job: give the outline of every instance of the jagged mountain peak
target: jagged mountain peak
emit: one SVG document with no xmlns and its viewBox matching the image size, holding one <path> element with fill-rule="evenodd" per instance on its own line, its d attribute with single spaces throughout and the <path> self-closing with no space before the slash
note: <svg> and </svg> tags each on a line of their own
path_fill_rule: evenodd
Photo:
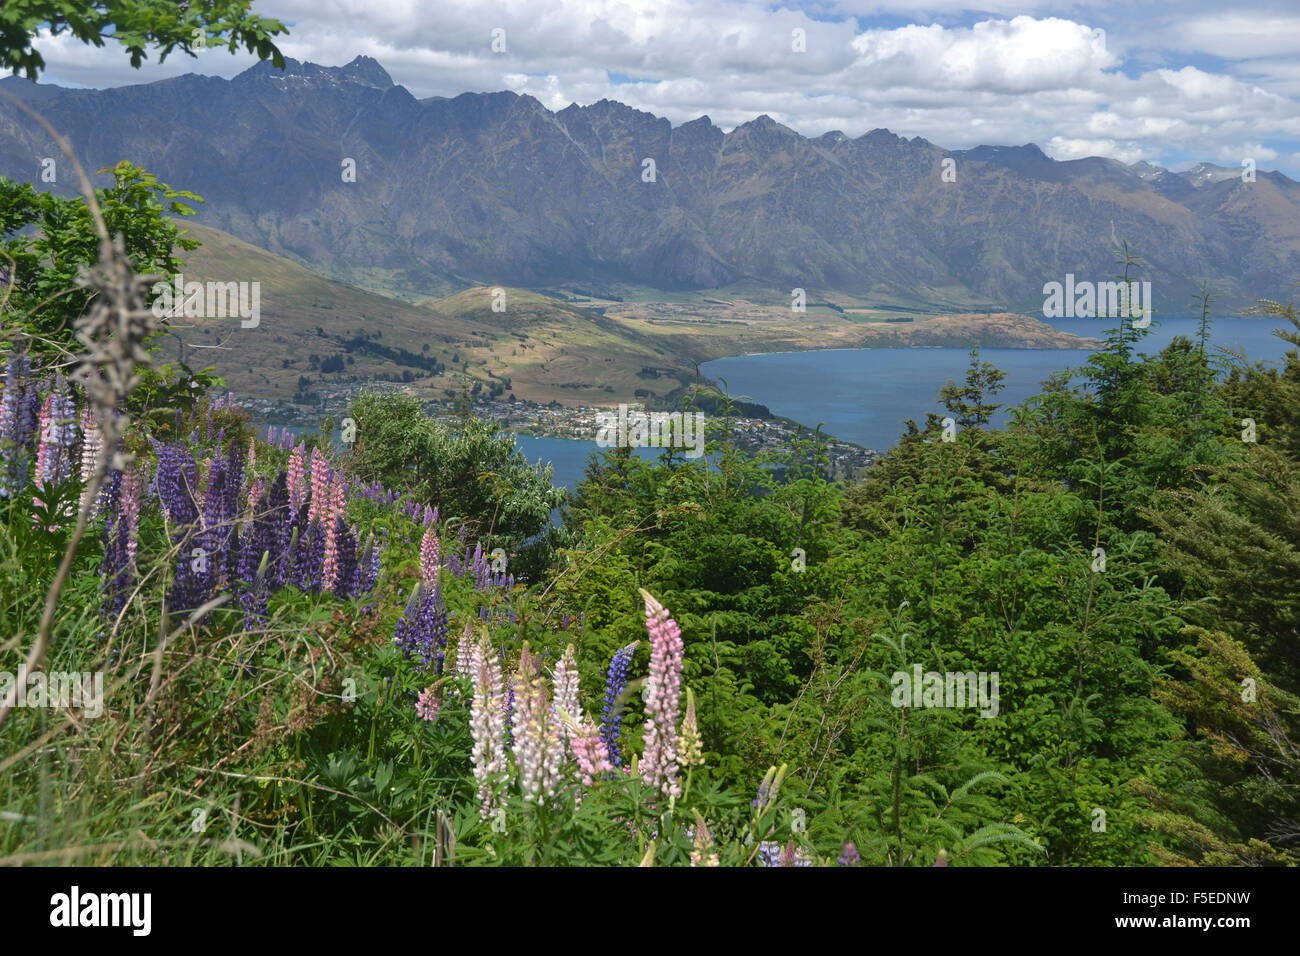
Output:
<svg viewBox="0 0 1300 956">
<path fill-rule="evenodd" d="M 344 66 L 330 67 L 286 57 L 283 71 L 267 60 L 260 61 L 252 67 L 236 76 L 234 82 L 266 79 L 293 80 L 351 84 L 386 90 L 394 85 L 390 75 L 377 61 L 367 56 L 359 55 Z"/>
</svg>

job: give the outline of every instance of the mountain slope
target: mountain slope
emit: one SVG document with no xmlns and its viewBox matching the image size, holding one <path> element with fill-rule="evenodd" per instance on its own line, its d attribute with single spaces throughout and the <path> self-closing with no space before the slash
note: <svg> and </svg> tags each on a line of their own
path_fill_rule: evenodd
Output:
<svg viewBox="0 0 1300 956">
<path fill-rule="evenodd" d="M 1206 166 L 1190 175 L 1164 173 L 1099 158 L 1054 162 L 1033 145 L 956 151 L 877 129 L 855 139 L 832 132 L 811 140 L 763 116 L 725 133 L 704 117 L 674 128 L 668 121 L 608 100 L 551 112 L 534 98 L 506 92 L 417 100 L 367 57 L 330 69 L 291 61 L 283 74 L 264 62 L 229 81 L 195 76 L 102 91 L 62 91 L 10 79 L 3 87 L 37 103 L 91 169 L 129 156 L 171 183 L 204 195 L 201 221 L 337 278 L 410 297 L 442 295 L 479 285 L 541 288 L 563 284 L 633 283 L 668 290 L 715 288 L 740 283 L 911 304 L 932 311 L 1041 309 L 1043 284 L 1065 276 L 1104 282 L 1115 274 L 1111 236 L 1126 240 L 1142 254 L 1158 312 L 1178 314 L 1205 278 L 1231 310 L 1258 296 L 1285 297 L 1300 272 L 1300 186 L 1281 174 L 1263 172 L 1249 185 Z M 55 155 L 45 135 L 10 104 L 0 102 L 0 174 L 35 179 L 34 157 Z M 956 183 L 941 179 L 943 160 L 956 160 Z"/>
</svg>

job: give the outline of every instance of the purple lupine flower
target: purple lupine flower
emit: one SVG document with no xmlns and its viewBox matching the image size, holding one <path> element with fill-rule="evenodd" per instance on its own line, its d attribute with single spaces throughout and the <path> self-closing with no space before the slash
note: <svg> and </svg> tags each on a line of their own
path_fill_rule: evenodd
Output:
<svg viewBox="0 0 1300 956">
<path fill-rule="evenodd" d="M 358 558 L 351 590 L 353 596 L 371 592 L 377 583 L 381 567 L 382 553 L 387 540 L 387 528 L 381 530 L 381 536 L 377 538 L 372 531 L 368 536 L 366 545 Z"/>
<path fill-rule="evenodd" d="M 16 336 L 7 369 L 3 396 L 0 400 L 0 498 L 19 494 L 26 488 L 30 463 L 34 452 L 34 439 L 37 429 L 37 418 L 32 415 L 30 398 L 35 395 L 34 383 L 30 381 L 31 363 L 23 338 Z"/>
<path fill-rule="evenodd" d="M 852 866 L 857 864 L 862 860 L 853 842 L 846 842 L 842 853 L 837 859 L 837 863 L 842 866 Z"/>
<path fill-rule="evenodd" d="M 488 588 L 490 573 L 488 564 L 483 551 L 481 542 L 476 542 L 475 550 L 472 563 L 476 591 L 483 591 Z"/>
<path fill-rule="evenodd" d="M 206 553 L 201 550 L 196 554 L 194 549 L 199 548 L 195 525 L 198 519 L 198 510 L 195 499 L 198 468 L 189 449 L 183 445 L 173 446 L 158 445 L 157 450 L 159 464 L 155 478 L 155 483 L 162 506 L 171 525 L 172 542 L 178 549 L 174 581 L 168 599 L 169 607 L 178 612 L 191 610 L 199 606 L 206 595 L 208 569 Z"/>
<path fill-rule="evenodd" d="M 321 575 L 325 551 L 325 535 L 318 522 L 312 521 L 305 532 L 300 535 L 295 557 L 295 583 L 301 591 L 314 593 L 319 592 L 321 585 Z"/>
<path fill-rule="evenodd" d="M 781 861 L 782 847 L 777 841 L 761 841 L 757 858 L 760 864 L 764 867 L 778 867 L 782 865 Z"/>
<path fill-rule="evenodd" d="M 117 616 L 125 605 L 132 583 L 132 563 L 130 550 L 131 527 L 127 517 L 117 508 L 124 477 L 120 471 L 111 471 L 105 481 L 103 494 L 100 499 L 104 521 L 104 554 L 101 565 L 101 576 L 104 598 L 102 609 L 105 617 L 111 620 Z"/>
<path fill-rule="evenodd" d="M 343 518 L 340 516 L 335 519 L 335 529 L 334 540 L 336 555 L 336 568 L 333 592 L 339 598 L 346 599 L 353 595 L 353 586 L 358 566 L 356 539 Z"/>
<path fill-rule="evenodd" d="M 417 587 L 397 624 L 395 632 L 395 643 L 403 652 L 407 660 L 418 656 L 421 670 L 432 668 L 435 675 L 442 674 L 445 659 L 446 637 L 449 630 L 449 617 L 439 586 L 428 587 L 422 581 Z"/>
<path fill-rule="evenodd" d="M 288 566 L 282 558 L 289 549 L 293 529 L 290 512 L 286 470 L 281 468 L 271 483 L 267 498 L 268 504 L 268 513 L 267 518 L 269 529 L 266 545 L 274 562 L 274 570 L 268 570 L 270 588 L 279 588 L 286 584 L 285 575 Z"/>
<path fill-rule="evenodd" d="M 197 476 L 197 466 L 189 449 L 183 446 L 159 446 L 157 450 L 159 463 L 155 478 L 155 488 L 167 517 L 174 526 L 190 525 L 197 520 L 198 512 L 194 499 Z"/>
<path fill-rule="evenodd" d="M 615 767 L 623 767 L 621 755 L 618 745 L 622 719 L 622 711 L 618 704 L 618 700 L 626 687 L 629 668 L 639 641 L 635 641 L 620 649 L 612 656 L 608 669 L 600 732 L 601 737 L 609 752 L 610 758 Z"/>
</svg>

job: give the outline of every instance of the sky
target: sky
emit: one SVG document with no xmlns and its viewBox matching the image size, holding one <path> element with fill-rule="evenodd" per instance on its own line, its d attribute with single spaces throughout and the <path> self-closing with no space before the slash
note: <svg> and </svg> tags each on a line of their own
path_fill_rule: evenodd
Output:
<svg viewBox="0 0 1300 956">
<path fill-rule="evenodd" d="M 253 12 L 283 21 L 290 32 L 276 41 L 286 56 L 327 66 L 342 66 L 360 53 L 374 58 L 417 97 L 503 90 L 531 94 L 552 110 L 611 98 L 681 124 L 704 115 L 726 130 L 764 113 L 809 137 L 837 129 L 853 138 L 878 127 L 953 149 L 1034 142 L 1056 160 L 1102 155 L 1129 163 L 1143 160 L 1180 171 L 1201 160 L 1239 168 L 1245 158 L 1300 180 L 1300 1 L 1244 1 L 1244 5 L 1093 0 L 1074 3 L 988 0 L 977 9 L 945 0 L 911 2 L 846 0 L 774 3 L 722 0 L 255 0 Z M 255 63 L 253 56 L 214 49 L 132 69 L 125 53 L 111 38 L 101 50 L 85 46 L 64 35 L 36 42 L 48 65 L 42 82 L 97 88 L 143 83 L 191 72 L 230 78 Z"/>
</svg>

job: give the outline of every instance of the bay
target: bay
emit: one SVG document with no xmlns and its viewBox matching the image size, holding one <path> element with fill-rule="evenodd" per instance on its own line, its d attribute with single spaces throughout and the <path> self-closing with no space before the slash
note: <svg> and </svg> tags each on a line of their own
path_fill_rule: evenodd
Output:
<svg viewBox="0 0 1300 956">
<path fill-rule="evenodd" d="M 910 417 L 922 426 L 927 412 L 946 414 L 938 403 L 938 391 L 950 380 L 960 384 L 970 363 L 968 348 L 861 349 L 757 354 L 719 359 L 702 364 L 700 372 L 712 379 L 724 379 L 730 395 L 764 404 L 773 412 L 812 427 L 824 422 L 825 432 L 883 453 L 893 445 L 904 428 L 903 421 Z M 1004 405 L 993 421 L 994 428 L 1005 424 L 1010 407 L 1041 391 L 1041 383 L 1054 372 L 1084 366 L 1091 350 L 981 348 L 981 358 L 1008 373 L 996 399 Z M 1285 352 L 1293 347 L 1273 334 L 1274 328 L 1293 328 L 1286 320 L 1266 317 L 1257 319 L 1219 319 L 1212 323 L 1209 344 L 1217 356 L 1217 347 L 1243 349 L 1248 360 L 1281 364 Z M 1191 318 L 1154 319 L 1150 332 L 1137 346 L 1138 352 L 1154 356 L 1178 334 L 1196 341 L 1199 320 Z M 1047 319 L 1054 328 L 1100 339 L 1104 326 L 1096 319 Z"/>
</svg>

